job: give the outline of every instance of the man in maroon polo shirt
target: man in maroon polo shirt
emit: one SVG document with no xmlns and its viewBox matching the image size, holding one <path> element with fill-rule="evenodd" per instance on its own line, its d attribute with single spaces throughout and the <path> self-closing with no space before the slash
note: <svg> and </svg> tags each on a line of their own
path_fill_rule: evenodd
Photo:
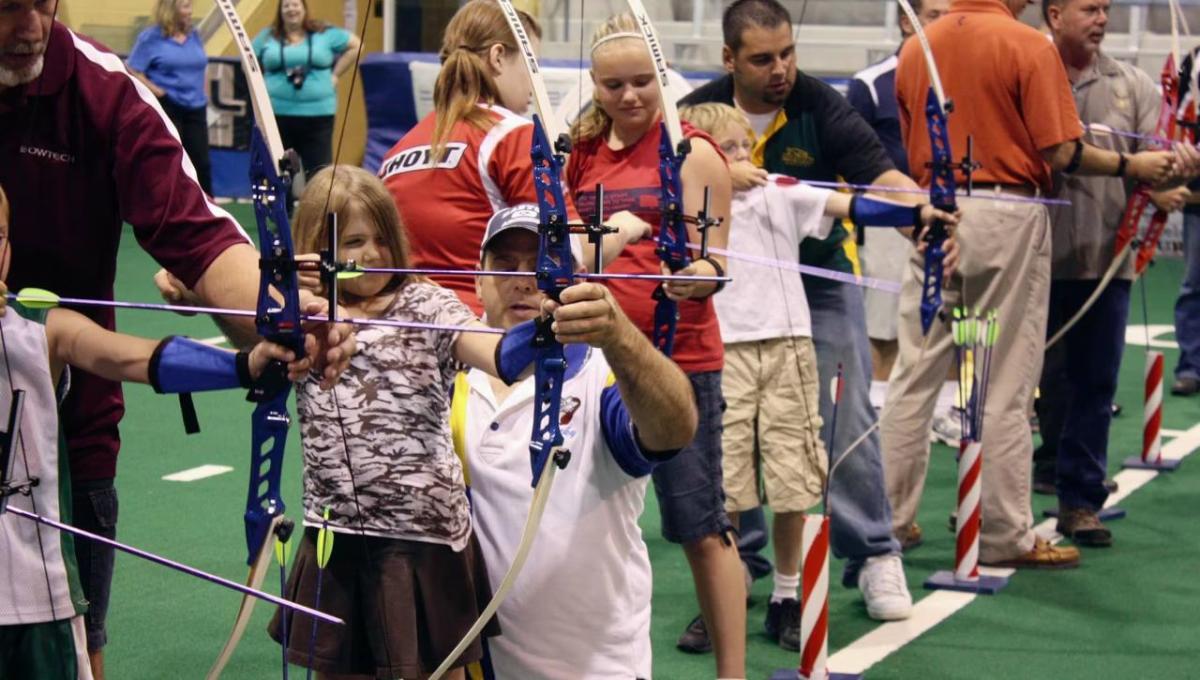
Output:
<svg viewBox="0 0 1200 680">
<path fill-rule="evenodd" d="M 112 299 L 122 223 L 130 223 L 140 245 L 206 305 L 253 310 L 258 290 L 258 253 L 234 219 L 204 194 L 176 133 L 153 95 L 124 69 L 120 58 L 54 20 L 58 0 L 0 0 L 0 182 L 11 200 L 11 239 L 16 254 L 7 283 L 11 291 L 36 285 L 66 296 Z M 75 524 L 114 537 L 118 502 L 113 482 L 119 445 L 118 424 L 124 411 L 120 386 L 76 370 L 62 416 L 70 457 Z M 87 620 L 88 647 L 96 677 L 103 678 L 101 649 L 106 641 L 104 622 L 112 573 L 112 550 L 83 541 L 75 543 L 85 594 L 91 604 Z M 327 380 L 342 370 L 354 348 L 353 335 L 341 325 L 317 330 Z M 221 322 L 236 343 L 245 344 L 254 337 L 253 321 Z M 107 329 L 115 326 L 113 309 L 101 308 L 83 311 Z"/>
</svg>

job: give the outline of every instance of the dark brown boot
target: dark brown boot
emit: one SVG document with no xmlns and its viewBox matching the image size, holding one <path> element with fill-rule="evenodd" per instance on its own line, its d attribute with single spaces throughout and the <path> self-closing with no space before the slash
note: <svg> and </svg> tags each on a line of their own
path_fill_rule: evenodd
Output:
<svg viewBox="0 0 1200 680">
<path fill-rule="evenodd" d="M 1109 547 L 1112 543 L 1111 531 L 1099 520 L 1097 513 L 1085 508 L 1065 508 L 1060 506 L 1058 523 L 1056 528 L 1058 532 L 1071 539 L 1077 545 L 1092 547 Z"/>
</svg>

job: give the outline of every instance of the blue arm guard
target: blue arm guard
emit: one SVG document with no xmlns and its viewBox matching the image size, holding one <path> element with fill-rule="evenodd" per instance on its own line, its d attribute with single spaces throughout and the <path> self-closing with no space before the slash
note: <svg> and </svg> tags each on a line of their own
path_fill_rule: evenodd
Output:
<svg viewBox="0 0 1200 680">
<path fill-rule="evenodd" d="M 159 393 L 186 393 L 244 387 L 250 387 L 252 383 L 246 359 L 237 354 L 180 336 L 170 336 L 162 341 L 155 350 L 150 360 L 148 373 L 151 386 Z"/>
<path fill-rule="evenodd" d="M 495 356 L 495 363 L 498 375 L 505 383 L 511 385 L 519 381 L 526 370 L 535 359 L 535 350 L 534 339 L 537 333 L 537 324 L 544 322 L 539 318 L 518 324 L 507 330 L 496 347 Z M 564 354 L 567 364 L 564 380 L 570 379 L 577 374 L 585 362 L 589 347 L 583 344 L 569 344 L 564 346 Z M 552 323 L 547 318 L 544 323 Z"/>
<path fill-rule="evenodd" d="M 494 360 L 498 376 L 507 384 L 511 385 L 518 381 L 521 375 L 534 360 L 535 352 L 533 341 L 536 331 L 538 320 L 530 320 L 509 328 L 504 334 L 496 348 Z"/>
<path fill-rule="evenodd" d="M 860 226 L 891 227 L 899 227 L 921 225 L 920 217 L 922 205 L 913 206 L 897 204 L 865 196 L 856 195 L 851 198 L 849 214 L 851 221 Z"/>
</svg>

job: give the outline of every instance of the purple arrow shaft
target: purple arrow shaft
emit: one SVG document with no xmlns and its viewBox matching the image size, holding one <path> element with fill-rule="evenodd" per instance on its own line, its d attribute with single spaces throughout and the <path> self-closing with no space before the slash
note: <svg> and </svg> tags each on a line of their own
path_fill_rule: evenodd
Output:
<svg viewBox="0 0 1200 680">
<path fill-rule="evenodd" d="M 490 276 L 499 277 L 534 278 L 537 273 L 525 271 L 509 271 L 437 269 L 389 268 L 356 267 L 347 270 L 351 272 L 369 274 L 392 274 L 460 277 Z M 587 280 L 627 280 L 674 281 L 729 282 L 731 278 L 716 276 L 690 276 L 655 274 L 617 273 L 581 273 L 574 277 Z"/>
<path fill-rule="evenodd" d="M 501 329 L 479 326 L 448 325 L 401 321 L 388 319 L 350 318 L 339 318 L 335 323 L 347 323 L 357 325 L 366 325 L 425 330 L 456 332 L 467 332 L 485 334 L 503 335 L 505 331 Z M 327 316 L 317 315 L 303 315 L 302 320 L 317 322 L 329 322 L 330 320 Z"/>
<path fill-rule="evenodd" d="M 784 261 L 717 248 L 709 247 L 709 252 L 714 254 L 721 255 L 731 260 L 736 260 L 790 271 L 851 284 L 862 287 L 870 288 L 899 294 L 901 287 L 899 283 L 891 281 L 863 276 L 859 276 L 849 273 L 801 264 L 797 262 Z M 689 243 L 688 247 L 694 250 L 700 250 L 699 246 Z"/>
<path fill-rule="evenodd" d="M 1047 205 L 1059 205 L 1070 206 L 1070 200 L 1020 196 L 981 190 L 970 195 L 959 193 L 957 197 L 966 198 L 973 198 L 1016 203 L 1033 203 Z M 890 193 L 919 194 L 927 193 L 926 189 L 913 189 L 876 185 L 804 180 L 803 183 L 815 187 L 835 189 L 842 189 L 846 188 L 867 191 Z"/>
<path fill-rule="evenodd" d="M 21 296 L 14 293 L 8 293 L 8 299 L 16 301 L 44 302 L 72 306 L 110 307 L 124 309 L 152 311 L 167 311 L 181 313 L 208 314 L 241 317 L 256 317 L 255 311 L 211 307 L 118 301 L 108 301 L 82 298 L 62 297 L 52 299 L 48 298 L 40 298 L 34 295 Z M 443 325 L 385 319 L 345 318 L 336 322 L 358 325 L 369 325 L 426 330 L 469 332 L 488 334 L 503 334 L 502 330 L 483 327 Z M 301 315 L 303 321 L 330 322 L 329 317 L 320 315 Z"/>
<path fill-rule="evenodd" d="M 5 511 L 13 514 L 92 541 L 99 542 L 140 558 L 210 582 L 296 612 L 301 612 L 331 624 L 344 625 L 344 621 L 339 618 L 287 600 L 161 556 L 116 541 L 10 505 Z"/>
</svg>

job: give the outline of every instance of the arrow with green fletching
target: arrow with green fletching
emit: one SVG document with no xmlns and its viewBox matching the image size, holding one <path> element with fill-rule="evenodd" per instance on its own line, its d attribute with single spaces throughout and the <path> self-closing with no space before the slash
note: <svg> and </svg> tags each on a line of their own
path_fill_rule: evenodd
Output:
<svg viewBox="0 0 1200 680">
<path fill-rule="evenodd" d="M 318 531 L 316 545 L 318 573 L 315 594 L 314 609 L 319 611 L 320 607 L 323 575 L 331 556 L 334 540 L 334 532 L 329 530 L 328 525 L 330 510 L 327 505 L 323 512 L 322 525 Z M 317 627 L 317 621 L 314 617 L 311 627 L 306 679 L 311 680 L 312 676 L 313 657 L 315 648 Z"/>
<path fill-rule="evenodd" d="M 236 309 L 202 306 L 103 300 L 61 296 L 48 290 L 37 288 L 26 288 L 16 293 L 7 293 L 7 299 L 32 309 L 49 309 L 61 306 L 68 307 L 103 307 L 149 311 L 165 311 L 183 314 L 206 314 L 211 315 L 255 318 L 258 314 L 253 310 Z M 425 330 L 439 330 L 503 335 L 503 330 L 477 325 L 461 326 L 407 322 L 390 319 L 352 318 L 338 318 L 335 322 L 356 325 L 368 325 Z M 326 315 L 299 315 L 302 321 L 322 323 L 332 322 Z"/>
</svg>

